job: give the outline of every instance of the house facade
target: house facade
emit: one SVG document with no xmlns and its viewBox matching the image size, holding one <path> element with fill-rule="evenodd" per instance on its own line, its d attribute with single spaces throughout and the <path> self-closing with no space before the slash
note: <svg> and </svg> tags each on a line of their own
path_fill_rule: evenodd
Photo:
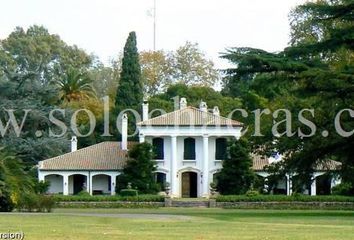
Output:
<svg viewBox="0 0 354 240">
<path fill-rule="evenodd" d="M 169 196 L 174 197 L 210 197 L 210 183 L 215 181 L 215 175 L 222 167 L 222 162 L 225 158 L 227 140 L 236 140 L 241 137 L 242 123 L 220 116 L 218 106 L 209 111 L 206 102 L 201 102 L 199 108 L 188 106 L 185 98 L 181 98 L 178 110 L 149 119 L 149 110 L 147 101 L 143 103 L 143 120 L 137 124 L 139 136 L 139 142 L 148 142 L 153 145 L 155 153 L 155 161 L 157 166 L 156 175 L 156 181 L 162 183 L 169 183 L 170 188 Z M 49 193 L 61 193 L 65 195 L 76 194 L 83 190 L 93 194 L 115 194 L 116 178 L 120 173 L 127 160 L 127 153 L 131 145 L 136 143 L 128 142 L 128 118 L 125 113 L 122 117 L 122 142 L 103 142 L 77 151 L 77 137 L 73 137 L 71 144 L 72 148 L 71 152 L 60 156 L 39 162 L 38 167 L 39 181 L 50 181 Z M 253 155 L 253 168 L 260 177 L 268 178 L 268 173 L 264 172 L 264 166 L 272 163 L 272 159 Z M 279 188 L 285 188 L 284 193 L 290 195 L 292 187 L 290 174 L 284 183 L 279 183 Z M 314 179 L 326 172 L 324 169 L 314 174 Z M 311 188 L 307 194 L 316 195 L 316 188 Z M 334 164 L 329 170 L 333 170 L 338 165 Z M 333 185 L 339 182 L 333 180 Z"/>
</svg>

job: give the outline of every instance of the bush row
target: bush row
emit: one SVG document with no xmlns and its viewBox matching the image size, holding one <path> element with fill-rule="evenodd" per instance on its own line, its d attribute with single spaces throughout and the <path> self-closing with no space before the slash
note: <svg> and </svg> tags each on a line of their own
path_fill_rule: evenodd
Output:
<svg viewBox="0 0 354 240">
<path fill-rule="evenodd" d="M 56 206 L 60 208 L 133 208 L 131 209 L 138 208 L 156 208 L 163 207 L 165 203 L 159 202 L 111 202 L 107 202 L 101 201 L 103 202 L 58 202 Z"/>
<path fill-rule="evenodd" d="M 117 195 L 113 196 L 108 196 L 103 195 L 103 196 L 77 195 L 68 196 L 60 195 L 53 195 L 55 202 L 113 202 L 118 201 L 139 202 L 161 202 L 165 201 L 163 196 L 155 195 L 148 195 L 128 196 L 121 196 Z"/>
<path fill-rule="evenodd" d="M 34 211 L 39 212 L 51 212 L 52 209 L 55 205 L 55 201 L 53 197 L 48 195 L 39 195 L 32 193 L 25 193 L 27 194 L 22 194 L 17 201 L 15 205 L 16 209 L 19 211 L 26 211 L 30 212 Z"/>
<path fill-rule="evenodd" d="M 324 196 L 326 195 L 320 196 L 316 196 L 302 195 L 298 194 L 290 196 L 282 195 L 262 195 L 257 195 L 220 195 L 215 197 L 216 201 L 219 202 L 354 202 L 354 197 L 344 196 L 338 196 L 332 195 Z"/>
</svg>

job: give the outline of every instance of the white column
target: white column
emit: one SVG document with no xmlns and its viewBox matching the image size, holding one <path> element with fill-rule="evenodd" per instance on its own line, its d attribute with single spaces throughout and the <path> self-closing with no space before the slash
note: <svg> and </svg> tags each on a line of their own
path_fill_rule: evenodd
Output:
<svg viewBox="0 0 354 240">
<path fill-rule="evenodd" d="M 139 137 L 139 143 L 141 143 L 145 142 L 145 136 L 142 134 L 140 134 Z"/>
<path fill-rule="evenodd" d="M 314 175 L 312 175 L 311 180 L 311 187 L 310 194 L 311 196 L 315 196 L 316 194 L 316 176 Z"/>
<path fill-rule="evenodd" d="M 87 182 L 88 180 L 87 185 L 87 190 L 91 196 L 92 194 L 93 196 L 93 181 L 92 183 L 93 179 L 93 176 L 89 173 L 87 177 Z"/>
<path fill-rule="evenodd" d="M 177 137 L 175 136 L 171 136 L 171 183 L 170 181 L 171 189 L 171 197 L 176 197 L 178 196 L 177 181 L 178 181 L 177 176 Z"/>
<path fill-rule="evenodd" d="M 69 179 L 68 175 L 63 175 L 63 195 L 69 195 Z"/>
<path fill-rule="evenodd" d="M 121 132 L 122 137 L 121 148 L 123 150 L 127 150 L 128 148 L 128 118 L 127 114 L 123 114 L 122 119 L 122 134 Z"/>
<path fill-rule="evenodd" d="M 209 197 L 209 146 L 208 135 L 203 135 L 203 169 L 202 188 L 202 196 L 205 197 Z"/>
<path fill-rule="evenodd" d="M 45 177 L 44 174 L 41 173 L 41 171 L 38 171 L 38 176 L 39 182 L 44 181 L 45 181 Z"/>
<path fill-rule="evenodd" d="M 287 193 L 288 197 L 290 195 L 292 195 L 292 183 L 291 176 L 288 174 L 286 174 L 286 179 Z"/>
<path fill-rule="evenodd" d="M 116 176 L 115 175 L 111 175 L 111 195 L 115 195 L 116 181 Z"/>
</svg>

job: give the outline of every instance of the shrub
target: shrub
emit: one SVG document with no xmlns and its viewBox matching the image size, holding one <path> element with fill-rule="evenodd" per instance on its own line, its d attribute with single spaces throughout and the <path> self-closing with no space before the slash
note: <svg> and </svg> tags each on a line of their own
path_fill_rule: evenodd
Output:
<svg viewBox="0 0 354 240">
<path fill-rule="evenodd" d="M 37 209 L 40 208 L 39 203 L 39 196 L 33 193 L 22 193 L 19 197 L 16 207 L 19 211 L 25 211 L 32 212 L 32 211 Z"/>
<path fill-rule="evenodd" d="M 333 187 L 332 190 L 332 194 L 335 195 L 345 195 L 350 196 L 348 195 L 353 195 L 353 187 L 351 183 L 340 183 L 340 184 Z"/>
<path fill-rule="evenodd" d="M 30 212 L 34 211 L 41 212 L 51 212 L 51 211 L 55 204 L 54 198 L 52 196 L 46 195 L 38 195 L 34 193 L 24 193 L 22 194 L 21 194 L 17 202 L 16 207 L 19 211 L 26 211 Z"/>
<path fill-rule="evenodd" d="M 40 195 L 39 199 L 38 210 L 42 212 L 42 211 L 51 212 L 54 206 L 55 206 L 55 202 L 53 196 L 47 195 Z"/>
<path fill-rule="evenodd" d="M 260 195 L 261 194 L 257 191 L 253 190 L 248 190 L 250 191 L 247 191 L 245 195 L 248 197 L 252 197 Z"/>
<path fill-rule="evenodd" d="M 112 202 L 119 201 L 140 202 L 163 202 L 165 197 L 157 195 L 153 195 L 143 194 L 145 195 L 131 196 L 121 196 L 117 195 L 113 196 L 107 195 L 83 196 L 73 195 L 74 196 L 54 195 L 53 198 L 56 202 Z"/>
<path fill-rule="evenodd" d="M 0 212 L 11 212 L 13 210 L 14 206 L 14 205 L 8 193 L 4 192 L 2 192 L 2 194 L 0 196 Z"/>
<path fill-rule="evenodd" d="M 36 193 L 41 194 L 45 194 L 48 190 L 50 186 L 50 182 L 44 181 L 39 181 L 41 182 L 36 182 L 35 187 L 35 189 Z"/>
<path fill-rule="evenodd" d="M 78 193 L 76 194 L 79 196 L 92 196 L 85 190 L 83 190 Z"/>
<path fill-rule="evenodd" d="M 335 196 L 331 195 L 325 196 L 326 195 L 318 196 L 314 196 L 304 195 L 298 194 L 290 196 L 284 195 L 263 195 L 259 194 L 259 195 L 252 196 L 240 195 L 220 195 L 216 197 L 216 201 L 219 202 L 354 202 L 354 197 L 344 196 Z"/>
<path fill-rule="evenodd" d="M 122 197 L 131 196 L 138 196 L 138 191 L 134 189 L 122 189 L 120 192 L 120 194 Z"/>
</svg>

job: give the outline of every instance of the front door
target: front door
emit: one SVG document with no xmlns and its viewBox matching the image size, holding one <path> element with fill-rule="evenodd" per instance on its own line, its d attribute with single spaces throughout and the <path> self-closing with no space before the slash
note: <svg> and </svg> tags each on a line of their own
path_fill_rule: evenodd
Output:
<svg viewBox="0 0 354 240">
<path fill-rule="evenodd" d="M 73 194 L 77 194 L 84 190 L 85 180 L 86 180 L 86 176 L 80 175 L 74 175 L 73 178 L 74 183 L 73 190 Z"/>
<path fill-rule="evenodd" d="M 182 197 L 185 198 L 196 198 L 197 196 L 197 173 L 193 172 L 186 172 L 182 173 Z"/>
</svg>

